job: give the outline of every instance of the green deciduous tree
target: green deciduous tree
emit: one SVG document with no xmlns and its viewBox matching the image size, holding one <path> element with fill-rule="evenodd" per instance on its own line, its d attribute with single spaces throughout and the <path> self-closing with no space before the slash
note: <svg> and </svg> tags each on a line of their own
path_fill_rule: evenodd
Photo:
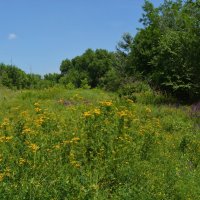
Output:
<svg viewBox="0 0 200 200">
<path fill-rule="evenodd" d="M 171 93 L 180 98 L 188 101 L 200 98 L 200 49 L 199 45 L 200 39 L 200 13 L 199 0 L 193 1 L 188 0 L 184 1 L 179 0 L 173 1 L 165 0 L 163 4 L 160 7 L 156 8 L 149 1 L 145 1 L 143 18 L 139 21 L 143 22 L 144 28 L 139 30 L 133 41 L 133 44 L 131 49 L 130 58 L 135 70 L 140 72 L 151 84 L 161 89 Z"/>
<path fill-rule="evenodd" d="M 110 69 L 114 67 L 115 62 L 115 58 L 114 54 L 109 52 L 106 50 L 102 49 L 98 49 L 94 51 L 92 49 L 88 49 L 80 56 L 76 57 L 71 60 L 66 60 L 62 62 L 60 69 L 62 70 L 61 73 L 62 79 L 61 77 L 61 82 L 64 82 L 65 84 L 72 83 L 77 87 L 80 87 L 83 80 L 87 80 L 88 84 L 92 87 L 96 87 L 100 85 L 101 79 Z"/>
</svg>

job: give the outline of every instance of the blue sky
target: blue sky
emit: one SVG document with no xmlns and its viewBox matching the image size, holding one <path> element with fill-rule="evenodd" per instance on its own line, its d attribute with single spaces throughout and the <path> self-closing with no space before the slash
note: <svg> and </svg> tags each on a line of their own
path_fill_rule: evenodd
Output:
<svg viewBox="0 0 200 200">
<path fill-rule="evenodd" d="M 129 32 L 134 35 L 137 28 L 141 26 L 138 21 L 142 14 L 142 10 L 143 0 L 0 0 L 0 6 L 1 10 L 0 15 L 0 62 L 7 64 L 14 64 L 26 72 L 38 73 L 42 75 L 48 73 L 59 72 L 59 68 L 61 61 L 67 58 L 72 58 L 83 53 L 88 48 L 96 49 L 101 48 L 106 49 L 113 52 L 117 43 L 124 32 Z M 153 4 L 157 6 L 164 0 L 152 0 Z"/>
</svg>

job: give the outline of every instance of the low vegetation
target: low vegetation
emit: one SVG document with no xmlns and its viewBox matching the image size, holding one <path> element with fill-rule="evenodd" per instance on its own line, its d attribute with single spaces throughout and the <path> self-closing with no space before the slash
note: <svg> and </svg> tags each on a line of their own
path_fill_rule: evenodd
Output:
<svg viewBox="0 0 200 200">
<path fill-rule="evenodd" d="M 6 93 L 0 101 L 1 110 L 0 117 L 0 199 L 104 199 L 199 199 L 200 149 L 200 131 L 191 117 L 189 108 L 185 106 L 178 107 L 174 105 L 170 106 L 159 101 L 155 104 L 150 99 L 144 92 L 136 94 L 135 101 L 124 97 L 120 98 L 115 94 L 95 89 L 81 89 L 69 90 L 59 87 L 43 90 L 31 90 L 19 92 L 13 92 L 12 98 L 7 98 Z M 152 97 L 160 99 L 161 95 L 151 93 Z"/>
</svg>

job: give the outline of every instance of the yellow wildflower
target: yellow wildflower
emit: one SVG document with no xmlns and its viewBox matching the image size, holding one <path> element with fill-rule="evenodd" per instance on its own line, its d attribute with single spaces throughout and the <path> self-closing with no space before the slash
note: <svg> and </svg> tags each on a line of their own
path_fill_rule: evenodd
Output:
<svg viewBox="0 0 200 200">
<path fill-rule="evenodd" d="M 19 161 L 19 165 L 22 165 L 27 162 L 26 161 L 24 158 L 20 158 Z"/>
<path fill-rule="evenodd" d="M 85 112 L 83 113 L 84 117 L 90 117 L 92 114 L 89 112 Z"/>
<path fill-rule="evenodd" d="M 42 109 L 38 107 L 36 107 L 35 110 L 38 114 Z"/>
<path fill-rule="evenodd" d="M 147 107 L 145 110 L 147 113 L 151 113 L 152 112 L 150 108 Z"/>
<path fill-rule="evenodd" d="M 103 101 L 105 102 L 100 102 L 102 106 L 107 106 L 108 107 L 112 106 L 113 102 L 112 104 L 112 101 Z"/>
<path fill-rule="evenodd" d="M 46 119 L 42 116 L 39 117 L 39 118 L 35 120 L 35 122 L 37 126 L 41 126 L 45 120 Z"/>
<path fill-rule="evenodd" d="M 30 143 L 28 147 L 33 151 L 31 152 L 35 152 L 34 153 L 38 150 L 39 150 L 39 146 L 33 143 Z"/>
<path fill-rule="evenodd" d="M 125 111 L 121 111 L 117 113 L 120 117 L 122 117 L 127 116 L 127 112 Z"/>
<path fill-rule="evenodd" d="M 8 141 L 12 140 L 13 137 L 11 136 L 1 136 L 0 138 L 0 142 L 10 142 Z"/>
<path fill-rule="evenodd" d="M 8 126 L 9 124 L 9 119 L 8 118 L 4 118 L 4 119 L 1 125 L 1 128 L 4 128 Z"/>
<path fill-rule="evenodd" d="M 31 129 L 29 128 L 23 128 L 25 129 L 21 132 L 24 134 L 27 134 L 31 132 Z"/>
<path fill-rule="evenodd" d="M 100 109 L 96 108 L 95 110 L 94 108 L 94 114 L 98 115 L 102 114 L 101 113 Z"/>
<path fill-rule="evenodd" d="M 22 113 L 21 111 L 21 116 L 25 117 L 29 114 L 28 113 L 27 111 L 23 111 Z"/>
<path fill-rule="evenodd" d="M 4 177 L 4 173 L 0 173 L 0 182 L 3 181 Z"/>
<path fill-rule="evenodd" d="M 8 136 L 6 137 L 5 138 L 6 143 L 7 142 L 11 140 L 12 140 L 13 136 Z"/>
<path fill-rule="evenodd" d="M 41 105 L 37 102 L 33 104 L 35 105 L 33 106 L 39 107 Z"/>
</svg>

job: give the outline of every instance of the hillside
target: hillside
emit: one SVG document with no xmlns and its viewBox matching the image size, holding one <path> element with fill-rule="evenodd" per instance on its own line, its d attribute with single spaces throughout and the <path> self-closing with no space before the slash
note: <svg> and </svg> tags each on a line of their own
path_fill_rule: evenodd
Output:
<svg viewBox="0 0 200 200">
<path fill-rule="evenodd" d="M 174 106 L 154 101 L 161 97 L 152 95 L 146 92 L 136 94 L 136 101 L 124 98 L 119 98 L 115 93 L 108 93 L 98 89 L 83 89 L 67 90 L 61 87 L 56 87 L 50 89 L 40 90 L 10 91 L 1 88 L 0 108 L 0 199 L 107 199 L 185 199 L 199 199 L 200 170 L 199 166 L 200 156 L 200 132 L 190 115 L 190 109 L 186 106 Z"/>
</svg>

